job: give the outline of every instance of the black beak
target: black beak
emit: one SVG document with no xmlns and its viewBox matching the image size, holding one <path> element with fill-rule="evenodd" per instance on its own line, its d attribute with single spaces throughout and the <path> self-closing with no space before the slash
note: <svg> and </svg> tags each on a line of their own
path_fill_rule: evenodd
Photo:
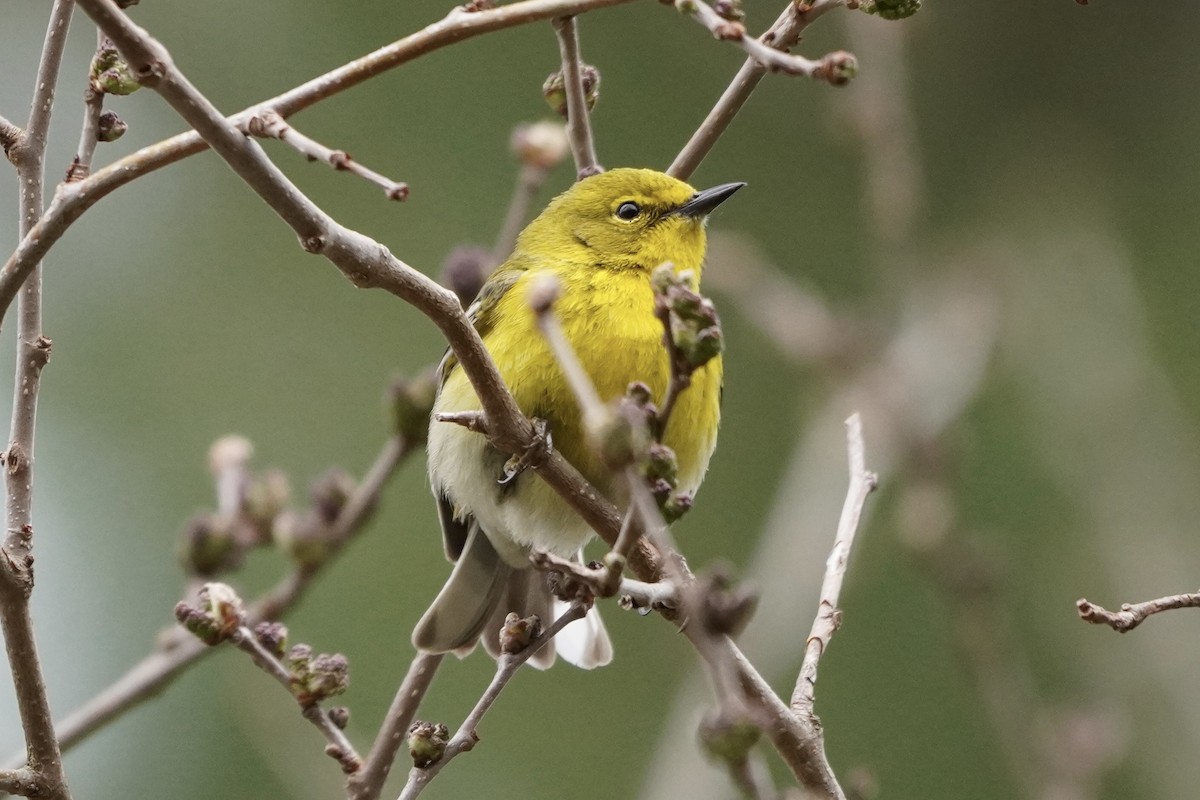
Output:
<svg viewBox="0 0 1200 800">
<path fill-rule="evenodd" d="M 706 216 L 725 200 L 747 184 L 743 182 L 734 182 L 720 185 L 698 192 L 684 204 L 670 213 L 696 218 Z"/>
</svg>

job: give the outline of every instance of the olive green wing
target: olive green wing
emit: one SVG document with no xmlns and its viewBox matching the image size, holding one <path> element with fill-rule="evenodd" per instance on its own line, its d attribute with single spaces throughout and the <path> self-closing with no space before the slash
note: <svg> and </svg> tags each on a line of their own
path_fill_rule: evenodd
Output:
<svg viewBox="0 0 1200 800">
<path fill-rule="evenodd" d="M 497 303 L 515 284 L 527 269 L 507 263 L 502 265 L 487 279 L 476 298 L 465 312 L 481 338 L 486 336 L 495 327 Z M 439 492 L 436 499 L 446 555 L 450 561 L 456 562 L 464 550 L 471 527 L 475 523 L 472 518 L 460 519 L 456 517 L 452 502 L 443 492 Z M 453 370 L 457 367 L 458 361 L 452 349 L 448 347 L 438 367 L 436 381 L 439 393 Z"/>
</svg>

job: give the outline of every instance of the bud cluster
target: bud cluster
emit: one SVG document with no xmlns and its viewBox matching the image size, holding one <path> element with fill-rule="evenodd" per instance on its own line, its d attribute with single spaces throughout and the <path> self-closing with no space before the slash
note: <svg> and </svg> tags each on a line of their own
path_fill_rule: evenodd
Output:
<svg viewBox="0 0 1200 800">
<path fill-rule="evenodd" d="M 246 615 L 241 599 L 231 587 L 222 583 L 207 583 L 198 591 L 196 607 L 181 601 L 175 608 L 175 615 L 178 622 L 207 645 L 214 646 L 230 638 L 246 621 Z"/>
<path fill-rule="evenodd" d="M 568 117 L 567 96 L 563 72 L 559 70 L 550 74 L 544 82 L 542 91 L 545 98 L 550 107 L 564 119 Z M 599 97 L 600 73 L 596 67 L 586 64 L 580 64 L 580 76 L 587 108 L 589 111 L 593 110 Z"/>
<path fill-rule="evenodd" d="M 105 38 L 97 49 L 90 66 L 90 84 L 93 91 L 105 94 L 128 95 L 139 89 L 140 85 L 131 69 L 121 56 L 117 48 L 110 39 Z"/>
<path fill-rule="evenodd" d="M 695 275 L 689 271 L 676 273 L 672 264 L 663 264 L 652 273 L 652 284 L 655 294 L 655 309 L 666 330 L 672 358 L 672 369 L 687 376 L 721 353 L 723 346 L 723 337 L 719 319 L 714 304 L 695 290 Z"/>
<path fill-rule="evenodd" d="M 921 8 L 921 0 L 861 0 L 859 8 L 866 13 L 876 15 L 887 20 L 899 20 L 913 16 Z"/>
<path fill-rule="evenodd" d="M 314 656 L 310 645 L 298 644 L 291 647 L 283 660 L 290 673 L 292 692 L 302 706 L 312 705 L 346 692 L 349 682 L 349 663 L 343 654 L 321 654 Z"/>
</svg>

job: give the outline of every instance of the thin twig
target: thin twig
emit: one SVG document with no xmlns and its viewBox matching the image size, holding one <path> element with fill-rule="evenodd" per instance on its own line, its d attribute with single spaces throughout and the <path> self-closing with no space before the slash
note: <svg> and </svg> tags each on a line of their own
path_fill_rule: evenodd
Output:
<svg viewBox="0 0 1200 800">
<path fill-rule="evenodd" d="M 1077 609 L 1081 619 L 1094 624 L 1106 624 L 1119 633 L 1125 633 L 1135 628 L 1152 615 L 1166 611 L 1184 608 L 1200 608 L 1200 592 L 1161 597 L 1153 600 L 1132 604 L 1122 604 L 1120 611 L 1113 612 L 1082 598 L 1077 602 Z"/>
<path fill-rule="evenodd" d="M 413 722 L 416 713 L 437 672 L 445 654 L 424 653 L 418 652 L 411 663 L 409 669 L 396 694 L 363 767 L 347 780 L 347 800 L 373 800 L 378 797 L 395 761 L 396 755 L 405 742 L 405 736 Z"/>
<path fill-rule="evenodd" d="M 354 160 L 344 150 L 333 150 L 302 134 L 292 126 L 276 111 L 267 109 L 245 121 L 244 129 L 253 136 L 277 139 L 287 144 L 312 161 L 321 161 L 336 170 L 350 172 L 382 188 L 389 200 L 404 201 L 410 196 L 407 183 L 395 181 L 366 167 Z"/>
<path fill-rule="evenodd" d="M 100 118 L 103 111 L 104 101 L 104 93 L 97 88 L 89 77 L 84 92 L 84 110 L 79 143 L 76 155 L 66 173 L 66 181 L 75 182 L 86 178 L 90 173 L 94 154 L 99 141 Z M 103 34 L 97 29 L 97 53 L 103 45 Z"/>
<path fill-rule="evenodd" d="M 6 486 L 6 531 L 0 544 L 0 620 L 26 746 L 27 764 L 35 770 L 38 796 L 52 800 L 69 800 L 70 796 L 37 649 L 29 602 L 33 586 L 33 541 L 34 439 L 41 372 L 49 357 L 50 341 L 42 335 L 41 264 L 32 263 L 20 291 L 13 404 L 8 447 L 3 457 Z M 44 158 L 54 96 L 73 9 L 73 0 L 55 0 L 51 10 L 32 95 L 29 119 L 19 140 L 7 152 L 16 169 L 19 198 L 19 236 L 27 236 L 43 213 Z"/>
<path fill-rule="evenodd" d="M 846 420 L 849 463 L 849 485 L 833 548 L 828 559 L 820 593 L 818 610 L 806 643 L 804 656 L 791 702 L 792 711 L 800 718 L 813 719 L 814 692 L 819 661 L 841 621 L 841 613 L 838 607 L 840 593 L 852 547 L 867 496 L 876 488 L 878 477 L 865 469 L 865 451 L 860 414 L 854 413 Z"/>
<path fill-rule="evenodd" d="M 756 58 L 748 58 L 707 116 L 665 172 L 682 180 L 687 180 L 709 152 L 743 106 L 768 70 Z M 776 21 L 760 38 L 763 43 L 775 49 L 784 50 L 795 44 L 801 33 L 811 22 L 830 9 L 844 4 L 845 0 L 817 0 L 802 11 L 790 2 Z"/>
<path fill-rule="evenodd" d="M 784 52 L 746 34 L 743 23 L 723 19 L 715 10 L 702 0 L 683 0 L 675 5 L 709 30 L 716 39 L 736 42 L 741 49 L 768 71 L 802 76 L 827 81 L 836 85 L 844 84 L 857 68 L 853 55 L 842 51 L 838 51 L 828 54 L 818 61 Z"/>
<path fill-rule="evenodd" d="M 567 111 L 567 131 L 577 170 L 577 179 L 582 179 L 602 172 L 604 168 L 599 165 L 594 145 L 587 102 L 583 82 L 577 27 L 574 15 L 554 18 L 553 23 L 559 43 Z"/>
<path fill-rule="evenodd" d="M 495 265 L 503 262 L 513 250 L 518 236 L 528 221 L 533 200 L 544 184 L 548 171 L 545 167 L 539 164 L 524 162 L 518 172 L 515 188 L 502 225 L 491 252 Z"/>
<path fill-rule="evenodd" d="M 464 314 L 457 297 L 396 258 L 377 242 L 339 225 L 318 209 L 266 159 L 257 143 L 247 139 L 176 71 L 163 47 L 129 22 L 110 0 L 78 0 L 82 7 L 113 40 L 142 82 L 156 90 L 297 233 L 306 250 L 324 255 L 358 286 L 384 288 L 424 312 L 445 335 L 482 403 L 493 443 L 507 453 L 524 452 L 535 440 L 534 425 L 521 414 L 503 383 L 478 334 Z M 536 465 L 538 474 L 608 543 L 616 542 L 623 516 L 556 452 L 552 451 Z M 823 790 L 837 785 L 827 764 L 819 738 L 813 741 L 811 728 L 780 717 L 771 724 L 770 736 L 785 761 L 803 785 L 821 788 L 823 798 L 841 795 Z M 662 575 L 661 556 L 649 547 L 638 547 L 629 562 L 639 579 L 655 581 Z M 780 699 L 755 701 L 772 716 L 792 716 Z M 510 10 L 525 3 L 500 8 Z"/>
<path fill-rule="evenodd" d="M 327 753 L 337 759 L 344 773 L 351 774 L 358 769 L 362 761 L 344 732 L 334 723 L 319 702 L 301 703 L 302 716 L 314 725 L 329 743 Z M 254 631 L 244 624 L 230 637 L 230 641 L 241 650 L 249 655 L 253 663 L 292 693 L 292 675 L 284 664 L 260 642 Z"/>
<path fill-rule="evenodd" d="M 399 800 L 414 800 L 451 760 L 462 753 L 471 750 L 479 740 L 477 729 L 483 717 L 494 703 L 509 681 L 521 666 L 568 624 L 584 617 L 588 608 L 577 600 L 532 642 L 518 653 L 501 655 L 497 662 L 497 670 L 491 682 L 472 710 L 449 741 L 441 758 L 433 764 L 424 768 L 413 767 L 406 784 L 399 796 Z"/>
<path fill-rule="evenodd" d="M 63 751 L 70 749 L 98 730 L 138 705 L 156 696 L 185 670 L 214 651 L 191 634 L 176 625 L 163 634 L 158 649 L 144 658 L 113 683 L 62 719 L 56 726 Z M 333 562 L 332 556 L 362 529 L 383 488 L 399 466 L 415 449 L 401 437 L 393 437 L 386 442 L 365 476 L 332 525 L 330 536 L 331 554 L 317 566 L 296 568 L 247 608 L 247 623 L 252 625 L 265 620 L 277 620 L 288 613 L 302 598 L 307 588 L 324 567 Z"/>
<path fill-rule="evenodd" d="M 482 34 L 565 15 L 632 2 L 628 0 L 525 0 L 470 14 L 457 7 L 442 20 L 275 97 L 256 104 L 228 118 L 233 125 L 242 125 L 251 116 L 269 108 L 287 117 L 398 66 L 439 49 Z M 24 278 L 81 215 L 112 191 L 140 177 L 205 150 L 210 145 L 194 129 L 146 147 L 94 173 L 88 179 L 61 187 L 38 225 L 25 236 L 0 271 L 0 320 L 4 317 Z"/>
</svg>

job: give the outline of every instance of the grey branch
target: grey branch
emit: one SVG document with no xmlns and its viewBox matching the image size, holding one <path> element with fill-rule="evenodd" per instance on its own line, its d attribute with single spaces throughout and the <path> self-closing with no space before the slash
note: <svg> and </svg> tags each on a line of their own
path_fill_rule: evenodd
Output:
<svg viewBox="0 0 1200 800">
<path fill-rule="evenodd" d="M 577 178 L 581 179 L 604 171 L 598 162 L 594 146 L 589 114 L 583 82 L 577 27 L 574 15 L 554 18 L 553 23 L 559 42 L 567 110 L 567 131 L 577 170 Z"/>
<path fill-rule="evenodd" d="M 853 74 L 857 67 L 854 57 L 842 51 L 831 53 L 819 60 L 814 60 L 784 52 L 748 35 L 742 23 L 724 19 L 710 6 L 702 0 L 677 0 L 676 7 L 707 28 L 717 39 L 734 42 L 751 58 L 768 71 L 797 75 L 827 81 L 836 85 L 844 84 Z"/>
<path fill-rule="evenodd" d="M 1095 624 L 1105 624 L 1120 633 L 1125 633 L 1135 628 L 1152 615 L 1166 611 L 1183 608 L 1200 608 L 1200 592 L 1162 597 L 1135 604 L 1122 604 L 1120 611 L 1114 612 L 1084 599 L 1077 600 L 1077 610 L 1082 620 Z"/>
<path fill-rule="evenodd" d="M 48 800 L 71 800 L 51 713 L 29 606 L 33 585 L 33 516 L 35 428 L 41 373 L 49 358 L 50 340 L 43 336 L 40 258 L 31 262 L 20 283 L 14 393 L 8 448 L 3 456 L 6 496 L 6 530 L 0 543 L 0 622 L 25 742 L 28 765 L 33 771 L 33 780 L 13 780 L 26 788 L 26 792 Z M 6 123 L 5 150 L 16 169 L 19 200 L 19 236 L 27 237 L 44 211 L 44 160 L 53 102 L 74 4 L 71 0 L 54 0 L 34 84 L 28 121 L 20 135 L 10 145 L 11 124 Z"/>
<path fill-rule="evenodd" d="M 813 719 L 814 692 L 819 661 L 841 621 L 841 613 L 837 606 L 851 550 L 867 497 L 877 486 L 876 474 L 866 471 L 861 416 L 856 412 L 846 420 L 849 461 L 849 487 L 839 522 L 834 545 L 829 557 L 821 588 L 818 610 L 806 643 L 804 656 L 791 702 L 792 711 L 799 717 Z"/>
<path fill-rule="evenodd" d="M 479 740 L 477 729 L 483 717 L 494 703 L 509 681 L 526 661 L 568 624 L 583 618 L 587 610 L 583 603 L 576 601 L 534 640 L 520 652 L 502 655 L 497 662 L 497 669 L 492 681 L 448 743 L 442 756 L 438 761 L 425 768 L 413 767 L 406 784 L 399 796 L 399 800 L 414 800 L 454 757 L 472 749 Z"/>
<path fill-rule="evenodd" d="M 408 198 L 409 188 L 406 183 L 395 181 L 366 167 L 354 160 L 344 150 L 333 150 L 306 136 L 292 126 L 276 111 L 267 109 L 247 120 L 244 128 L 250 135 L 277 139 L 292 147 L 310 160 L 323 162 L 335 170 L 350 172 L 382 188 L 388 199 L 402 201 Z"/>
<path fill-rule="evenodd" d="M 713 108 L 665 172 L 686 182 L 706 156 L 743 106 L 767 72 L 767 67 L 751 56 L 743 64 Z M 830 9 L 843 5 L 846 0 L 817 0 L 802 11 L 791 1 L 775 22 L 759 39 L 765 45 L 782 51 L 795 44 L 803 31 L 810 23 Z"/>
</svg>

